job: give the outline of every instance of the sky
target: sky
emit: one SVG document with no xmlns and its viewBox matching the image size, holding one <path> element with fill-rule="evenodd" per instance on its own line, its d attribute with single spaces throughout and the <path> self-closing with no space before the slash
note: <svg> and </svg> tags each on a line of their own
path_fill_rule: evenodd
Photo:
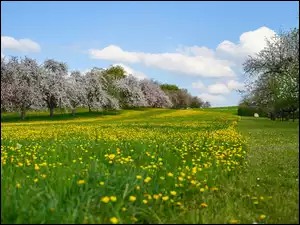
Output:
<svg viewBox="0 0 300 225">
<path fill-rule="evenodd" d="M 299 27 L 299 2 L 295 1 L 269 2 L 256 1 L 248 2 L 232 2 L 228 1 L 204 2 L 148 2 L 90 2 L 86 1 L 78 2 L 1 2 L 1 56 L 28 56 L 35 59 L 40 63 L 47 59 L 54 59 L 67 63 L 70 71 L 77 70 L 85 72 L 94 67 L 107 68 L 112 65 L 122 65 L 126 71 L 140 79 L 146 78 L 157 80 L 163 83 L 175 84 L 181 88 L 186 88 L 193 96 L 198 96 L 204 100 L 211 102 L 212 106 L 230 106 L 237 105 L 242 96 L 236 90 L 243 90 L 245 77 L 242 65 L 247 57 L 254 55 L 265 47 L 265 39 L 273 36 L 281 30 L 287 30 L 294 27 Z"/>
</svg>

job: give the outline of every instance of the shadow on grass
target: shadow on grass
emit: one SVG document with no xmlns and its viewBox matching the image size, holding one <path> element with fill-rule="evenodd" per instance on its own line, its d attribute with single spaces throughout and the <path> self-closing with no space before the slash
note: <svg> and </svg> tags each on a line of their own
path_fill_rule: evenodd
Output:
<svg viewBox="0 0 300 225">
<path fill-rule="evenodd" d="M 122 113 L 124 111 L 104 111 L 100 112 L 77 112 L 74 117 L 71 113 L 63 113 L 57 112 L 51 117 L 50 118 L 49 113 L 45 112 L 29 112 L 23 121 L 20 118 L 20 117 L 19 113 L 14 113 L 1 115 L 1 122 L 9 123 L 16 122 L 22 122 L 43 121 L 55 121 L 68 120 L 72 120 L 80 118 L 92 118 L 110 115 L 118 115 Z"/>
</svg>

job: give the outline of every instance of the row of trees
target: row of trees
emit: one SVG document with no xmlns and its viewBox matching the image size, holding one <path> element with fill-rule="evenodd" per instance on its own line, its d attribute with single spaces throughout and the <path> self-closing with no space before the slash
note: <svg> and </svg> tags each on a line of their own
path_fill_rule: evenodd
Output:
<svg viewBox="0 0 300 225">
<path fill-rule="evenodd" d="M 74 71 L 68 74 L 68 68 L 65 63 L 52 60 L 46 60 L 43 64 L 39 65 L 35 60 L 27 57 L 23 58 L 11 57 L 7 59 L 1 58 L 1 111 L 16 111 L 20 112 L 23 121 L 27 110 L 43 110 L 48 108 L 52 117 L 55 108 L 71 109 L 74 116 L 77 107 L 88 107 L 89 111 L 96 110 L 117 110 L 123 108 L 141 107 L 164 108 L 179 108 L 208 106 L 209 102 L 204 104 L 198 97 L 192 97 L 185 89 L 180 89 L 174 85 L 162 85 L 157 82 L 147 79 L 139 80 L 131 75 L 127 75 L 123 68 L 119 66 L 113 66 L 107 69 L 96 68 L 96 67 L 85 73 Z M 175 86 L 176 90 L 169 90 L 166 86 Z"/>
<path fill-rule="evenodd" d="M 241 102 L 240 107 L 255 107 L 265 112 L 274 121 L 277 117 L 286 118 L 294 117 L 295 112 L 299 110 L 299 28 L 294 28 L 287 32 L 282 32 L 271 39 L 267 41 L 267 46 L 261 51 L 253 57 L 248 58 L 243 65 L 247 80 L 247 90 Z"/>
</svg>

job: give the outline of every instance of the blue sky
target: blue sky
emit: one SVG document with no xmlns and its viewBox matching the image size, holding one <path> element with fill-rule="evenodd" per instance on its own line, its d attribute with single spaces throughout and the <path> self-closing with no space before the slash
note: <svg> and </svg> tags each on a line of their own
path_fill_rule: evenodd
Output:
<svg viewBox="0 0 300 225">
<path fill-rule="evenodd" d="M 287 29 L 298 26 L 299 6 L 298 2 L 186 2 L 83 2 L 1 2 L 1 54 L 22 56 L 27 55 L 41 62 L 47 58 L 53 58 L 67 63 L 70 70 L 77 70 L 85 71 L 95 66 L 106 68 L 110 65 L 115 64 L 123 65 L 128 72 L 138 77 L 146 76 L 163 82 L 172 83 L 189 90 L 191 94 L 199 96 L 205 100 L 209 100 L 213 106 L 226 106 L 239 104 L 240 95 L 234 90 L 243 88 L 242 84 L 244 80 L 241 65 L 246 56 L 254 54 L 264 47 L 264 41 L 266 37 L 270 37 L 281 29 Z"/>
</svg>

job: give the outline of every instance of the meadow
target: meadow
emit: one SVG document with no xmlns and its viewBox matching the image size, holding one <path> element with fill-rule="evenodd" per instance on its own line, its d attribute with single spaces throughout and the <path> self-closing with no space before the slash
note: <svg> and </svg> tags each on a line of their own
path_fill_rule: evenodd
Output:
<svg viewBox="0 0 300 225">
<path fill-rule="evenodd" d="M 19 122 L 17 114 L 4 114 L 1 129 L 1 223 L 130 223 L 134 224 L 175 223 L 298 223 L 299 197 L 298 177 L 299 173 L 298 144 L 299 123 L 274 121 L 263 118 L 240 117 L 236 115 L 236 107 L 223 108 L 178 110 L 168 109 L 156 109 L 122 110 L 118 112 L 102 113 L 88 113 L 83 109 L 78 111 L 77 117 L 58 113 L 51 119 L 47 117 L 47 113 L 29 113 L 27 121 Z"/>
</svg>

